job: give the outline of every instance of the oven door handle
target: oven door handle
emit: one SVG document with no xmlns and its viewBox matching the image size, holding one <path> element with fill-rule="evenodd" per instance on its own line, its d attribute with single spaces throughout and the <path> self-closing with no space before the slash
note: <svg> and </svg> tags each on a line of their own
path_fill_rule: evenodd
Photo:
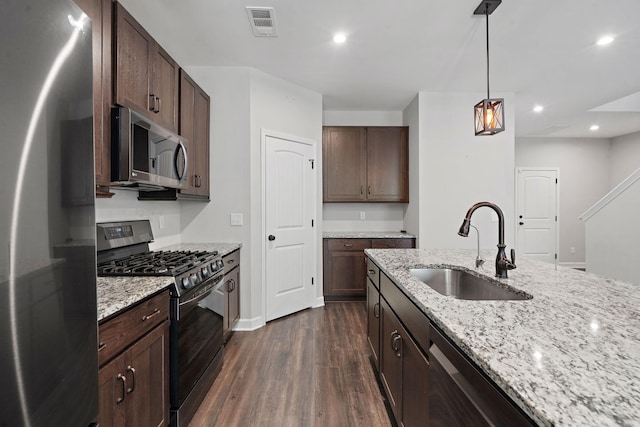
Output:
<svg viewBox="0 0 640 427">
<path fill-rule="evenodd" d="M 206 290 L 205 291 L 186 301 L 180 302 L 179 307 L 183 310 L 188 308 L 191 306 L 196 304 L 211 294 L 215 288 L 219 286 L 222 282 L 222 276 L 220 276 L 217 283 Z"/>
</svg>

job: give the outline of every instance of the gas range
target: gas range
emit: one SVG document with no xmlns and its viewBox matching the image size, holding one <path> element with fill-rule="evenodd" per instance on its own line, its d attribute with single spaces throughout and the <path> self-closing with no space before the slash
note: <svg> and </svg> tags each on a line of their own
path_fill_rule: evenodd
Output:
<svg viewBox="0 0 640 427">
<path fill-rule="evenodd" d="M 97 224 L 98 276 L 169 276 L 174 278 L 174 285 L 171 290 L 172 296 L 178 297 L 206 282 L 211 278 L 223 273 L 224 264 L 217 251 L 210 252 L 204 251 L 149 251 L 149 243 L 154 240 L 151 228 L 148 220 Z"/>
</svg>

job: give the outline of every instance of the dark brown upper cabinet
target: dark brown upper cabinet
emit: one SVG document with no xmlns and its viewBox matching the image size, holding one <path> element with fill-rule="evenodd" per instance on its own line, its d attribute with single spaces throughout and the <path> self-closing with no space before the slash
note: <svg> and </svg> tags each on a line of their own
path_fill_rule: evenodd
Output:
<svg viewBox="0 0 640 427">
<path fill-rule="evenodd" d="M 168 54 L 120 4 L 116 2 L 115 9 L 115 79 L 114 83 L 115 103 L 132 109 L 144 115 L 154 122 L 173 132 L 178 133 L 179 66 Z"/>
<path fill-rule="evenodd" d="M 92 21 L 93 65 L 93 101 L 94 119 L 93 123 L 94 141 L 96 197 L 110 197 L 114 194 L 109 192 L 109 186 L 111 181 L 110 170 L 110 152 L 111 148 L 110 133 L 110 110 L 112 99 L 112 19 L 113 4 L 111 0 L 75 0 Z"/>
<path fill-rule="evenodd" d="M 180 196 L 205 200 L 209 200 L 209 153 L 210 105 L 210 98 L 188 75 L 185 71 L 180 69 L 180 134 L 187 139 L 188 167 L 188 187 L 180 189 Z"/>
<path fill-rule="evenodd" d="M 408 176 L 408 127 L 323 127 L 323 202 L 392 202 L 409 203 Z"/>
</svg>

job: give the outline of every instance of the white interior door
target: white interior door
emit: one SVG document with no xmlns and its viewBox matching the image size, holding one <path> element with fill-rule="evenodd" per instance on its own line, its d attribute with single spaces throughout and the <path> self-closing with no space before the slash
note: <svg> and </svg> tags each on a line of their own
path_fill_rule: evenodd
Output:
<svg viewBox="0 0 640 427">
<path fill-rule="evenodd" d="M 265 141 L 265 231 L 266 253 L 265 257 L 266 281 L 266 322 L 313 306 L 315 287 L 312 283 L 314 275 L 315 245 L 314 229 L 311 222 L 314 218 L 316 199 L 315 171 L 313 162 L 314 156 L 314 146 L 308 143 L 266 135 Z"/>
<path fill-rule="evenodd" d="M 558 169 L 519 168 L 516 172 L 517 180 L 516 222 L 517 232 L 517 247 L 519 255 L 529 258 L 553 263 L 557 262 L 558 222 Z"/>
</svg>

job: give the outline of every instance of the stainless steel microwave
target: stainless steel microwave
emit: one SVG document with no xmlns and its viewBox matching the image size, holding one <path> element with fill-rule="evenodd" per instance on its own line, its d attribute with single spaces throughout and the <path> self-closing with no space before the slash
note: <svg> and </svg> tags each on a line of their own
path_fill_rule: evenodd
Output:
<svg viewBox="0 0 640 427">
<path fill-rule="evenodd" d="M 188 156 L 185 139 L 165 129 L 132 110 L 124 107 L 113 107 L 112 112 L 112 124 L 111 175 L 112 187 L 133 187 L 137 189 L 152 190 L 162 190 L 166 188 L 181 188 L 187 185 L 188 169 Z"/>
</svg>

